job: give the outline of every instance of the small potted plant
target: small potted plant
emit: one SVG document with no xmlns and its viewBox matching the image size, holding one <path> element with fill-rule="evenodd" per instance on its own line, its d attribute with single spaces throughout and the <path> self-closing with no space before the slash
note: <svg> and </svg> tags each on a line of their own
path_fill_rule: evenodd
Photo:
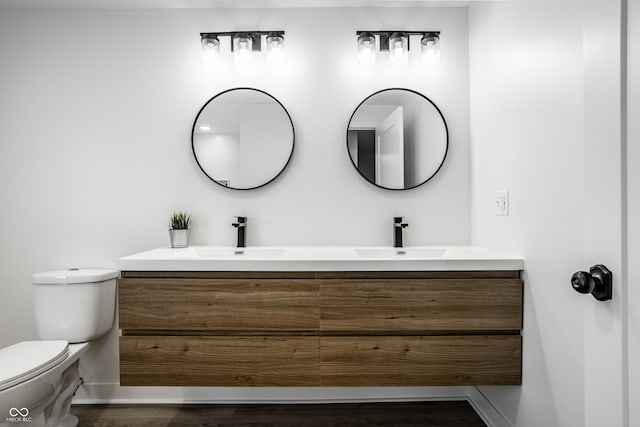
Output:
<svg viewBox="0 0 640 427">
<path fill-rule="evenodd" d="M 169 225 L 169 230 L 171 245 L 172 248 L 184 248 L 189 246 L 189 228 L 191 219 L 190 214 L 181 211 L 177 211 L 171 215 Z"/>
</svg>

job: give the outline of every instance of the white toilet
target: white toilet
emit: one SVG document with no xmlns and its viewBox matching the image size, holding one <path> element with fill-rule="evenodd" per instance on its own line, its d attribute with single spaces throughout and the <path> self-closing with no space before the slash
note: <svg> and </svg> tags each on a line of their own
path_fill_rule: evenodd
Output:
<svg viewBox="0 0 640 427">
<path fill-rule="evenodd" d="M 79 357 L 88 350 L 89 342 L 101 336 L 111 329 L 114 321 L 117 271 L 108 269 L 72 269 L 33 274 L 36 324 L 40 341 L 25 341 L 0 350 L 0 426 L 28 425 L 32 427 L 76 426 L 79 420 L 69 413 L 72 397 L 81 382 L 78 369 Z"/>
</svg>

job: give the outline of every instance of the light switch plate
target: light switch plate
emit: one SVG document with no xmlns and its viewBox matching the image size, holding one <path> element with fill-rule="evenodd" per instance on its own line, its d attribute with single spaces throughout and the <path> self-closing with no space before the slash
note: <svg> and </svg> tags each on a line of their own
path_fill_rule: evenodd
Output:
<svg viewBox="0 0 640 427">
<path fill-rule="evenodd" d="M 509 216 L 509 190 L 501 190 L 496 192 L 496 196 L 495 200 L 496 208 L 495 215 L 500 216 Z"/>
</svg>

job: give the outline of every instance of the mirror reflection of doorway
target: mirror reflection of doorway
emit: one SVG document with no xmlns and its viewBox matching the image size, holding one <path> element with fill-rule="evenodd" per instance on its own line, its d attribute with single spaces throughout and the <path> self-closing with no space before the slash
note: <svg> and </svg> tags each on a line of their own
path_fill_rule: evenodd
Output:
<svg viewBox="0 0 640 427">
<path fill-rule="evenodd" d="M 351 151 L 356 154 L 354 161 L 361 174 L 368 180 L 372 182 L 376 182 L 376 146 L 375 129 L 362 129 L 360 130 L 349 130 L 349 139 L 355 148 Z"/>
<path fill-rule="evenodd" d="M 404 188 L 404 149 L 405 141 L 403 127 L 403 110 L 402 106 L 398 106 L 375 127 L 376 137 L 376 184 L 388 188 Z"/>
<path fill-rule="evenodd" d="M 390 188 L 403 188 L 405 183 L 405 145 L 403 108 L 401 106 L 395 108 L 382 118 L 373 118 L 370 122 L 371 128 L 352 128 L 348 131 L 349 145 L 349 151 L 356 154 L 353 160 L 360 173 L 368 180 L 380 186 Z"/>
<path fill-rule="evenodd" d="M 382 90 L 371 95 L 360 103 L 352 115 L 347 128 L 347 142 L 349 155 L 359 174 L 369 182 L 383 188 L 397 190 L 414 188 L 425 183 L 439 171 L 444 162 L 448 148 L 448 130 L 443 115 L 431 100 L 415 91 L 395 88 Z"/>
</svg>

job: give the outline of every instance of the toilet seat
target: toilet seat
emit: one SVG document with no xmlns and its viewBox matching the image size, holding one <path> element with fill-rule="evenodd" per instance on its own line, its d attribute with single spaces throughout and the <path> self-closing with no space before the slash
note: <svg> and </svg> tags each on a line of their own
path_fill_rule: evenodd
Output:
<svg viewBox="0 0 640 427">
<path fill-rule="evenodd" d="M 46 340 L 44 341 L 27 341 L 12 345 L 6 348 L 0 349 L 0 391 L 4 390 L 38 375 L 50 369 L 59 364 L 66 359 L 69 349 L 69 345 L 67 341 L 61 340 Z"/>
</svg>

